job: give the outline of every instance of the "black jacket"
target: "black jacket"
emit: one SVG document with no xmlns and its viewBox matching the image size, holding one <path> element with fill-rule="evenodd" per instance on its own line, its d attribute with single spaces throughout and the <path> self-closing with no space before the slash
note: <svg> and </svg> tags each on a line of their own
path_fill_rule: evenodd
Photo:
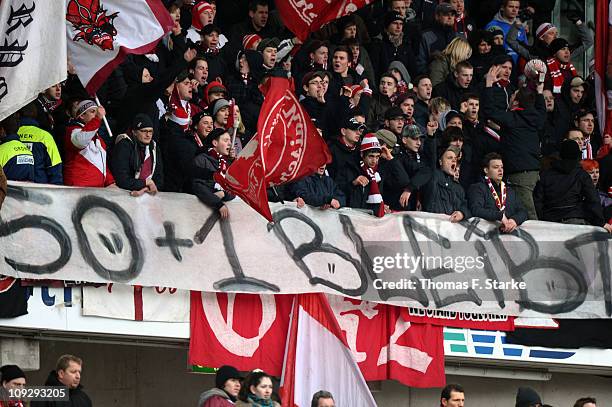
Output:
<svg viewBox="0 0 612 407">
<path fill-rule="evenodd" d="M 193 161 L 198 152 L 198 146 L 194 138 L 190 133 L 186 132 L 177 124 L 171 121 L 167 121 L 163 127 L 161 141 L 162 153 L 165 162 L 164 169 L 164 186 L 163 191 L 170 192 L 190 192 L 192 178 L 198 173 L 198 169 L 194 166 Z"/>
<path fill-rule="evenodd" d="M 604 221 L 601 203 L 597 192 L 588 173 L 583 170 L 577 162 L 569 162 L 565 160 L 554 161 L 551 169 L 543 171 L 540 175 L 540 179 L 534 189 L 533 197 L 538 219 L 546 221 L 558 222 L 568 218 L 577 218 L 584 219 L 594 225 L 603 227 Z"/>
<path fill-rule="evenodd" d="M 332 157 L 332 161 L 327 167 L 330 177 L 334 180 L 338 187 L 344 194 L 347 199 L 347 206 L 351 206 L 350 198 L 353 186 L 352 183 L 361 173 L 360 166 L 360 155 L 358 145 L 355 149 L 350 150 L 338 139 L 333 139 L 329 145 L 329 147 Z"/>
<path fill-rule="evenodd" d="M 503 214 L 498 208 L 486 182 L 484 180 L 471 185 L 468 191 L 468 203 L 472 216 L 478 217 L 490 221 L 501 221 Z M 506 193 L 505 214 L 508 219 L 514 219 L 518 226 L 528 219 L 528 215 L 520 200 L 513 189 L 506 184 Z M 498 195 L 501 200 L 501 193 L 500 188 L 496 188 Z"/>
<path fill-rule="evenodd" d="M 69 390 L 69 401 L 65 402 L 57 401 L 40 401 L 36 402 L 34 401 L 30 403 L 30 407 L 92 407 L 92 402 L 88 395 L 83 391 L 83 386 L 79 384 L 78 388 Z M 45 383 L 45 386 L 51 386 L 55 387 L 64 386 L 59 380 L 58 376 L 56 371 L 51 371 Z"/>
<path fill-rule="evenodd" d="M 384 201 L 392 210 L 408 210 L 408 208 L 401 207 L 399 201 L 400 196 L 405 190 L 409 190 L 413 186 L 412 181 L 398 155 L 389 161 L 381 158 L 380 163 L 382 176 L 385 180 L 385 187 L 383 195 Z"/>
<path fill-rule="evenodd" d="M 452 27 L 445 27 L 436 22 L 435 22 L 431 28 L 423 32 L 419 49 L 419 52 L 416 59 L 416 67 L 418 74 L 422 74 L 427 73 L 429 64 L 434 53 L 443 51 L 446 47 L 457 35 Z"/>
<path fill-rule="evenodd" d="M 423 191 L 423 210 L 427 212 L 436 213 L 443 213 L 449 215 L 456 211 L 461 211 L 466 219 L 471 217 L 463 187 L 450 176 L 439 169 L 435 169 L 433 173 L 431 181 L 424 186 Z"/>
<path fill-rule="evenodd" d="M 432 175 L 432 170 L 430 166 L 426 164 L 421 154 L 418 154 L 402 149 L 398 155 L 397 159 L 408 176 L 410 181 L 406 187 L 412 192 L 407 209 L 399 207 L 399 198 L 404 189 L 400 191 L 392 189 L 389 193 L 389 203 L 391 208 L 397 210 L 416 210 L 417 196 L 425 185 L 430 182 Z"/>
<path fill-rule="evenodd" d="M 317 207 L 320 207 L 331 202 L 332 199 L 337 199 L 341 206 L 346 206 L 346 199 L 344 194 L 337 186 L 331 177 L 317 174 L 313 174 L 293 184 L 291 188 L 294 196 L 302 198 L 306 204 Z"/>
<path fill-rule="evenodd" d="M 412 78 L 417 76 L 416 56 L 413 50 L 413 46 L 407 37 L 403 37 L 403 42 L 398 48 L 390 41 L 386 32 L 382 32 L 382 39 L 377 39 L 373 41 L 368 49 L 368 51 L 376 76 L 376 80 L 379 81 L 381 76 L 388 68 L 389 64 L 393 61 L 400 61 L 406 68 Z"/>
<path fill-rule="evenodd" d="M 136 140 L 134 140 L 125 134 L 122 134 L 117 137 L 117 144 L 115 145 L 111 159 L 111 167 L 117 186 L 124 189 L 132 191 L 140 190 L 146 186 L 145 180 L 137 179 L 136 174 L 140 169 L 145 146 Z M 156 142 L 152 140 L 149 146 L 151 155 L 153 160 L 153 180 L 158 189 L 163 189 L 163 167 L 161 153 Z"/>
<path fill-rule="evenodd" d="M 219 170 L 219 164 L 217 160 L 206 153 L 199 153 L 194 160 L 194 166 L 199 169 L 198 176 L 193 178 L 192 185 L 192 193 L 197 196 L 199 200 L 208 206 L 214 209 L 220 209 L 224 204 L 224 202 L 229 201 L 235 198 L 235 196 L 226 191 L 224 198 L 219 198 L 215 193 L 215 184 L 216 182 L 213 177 L 214 173 Z"/>
<path fill-rule="evenodd" d="M 542 127 L 546 119 L 545 103 L 542 94 L 536 94 L 535 106 L 520 110 L 506 111 L 497 107 L 493 99 L 494 87 L 484 88 L 481 104 L 485 114 L 501 126 L 501 150 L 507 173 L 511 174 L 523 171 L 536 171 L 540 169 L 540 138 L 538 130 Z"/>
<path fill-rule="evenodd" d="M 467 88 L 463 88 L 459 86 L 455 78 L 453 73 L 451 72 L 447 77 L 445 81 L 436 85 L 433 89 L 432 93 L 432 97 L 442 97 L 449 101 L 452 109 L 459 111 L 460 107 L 461 101 L 464 95 L 475 92 L 475 88 L 471 85 Z"/>
</svg>

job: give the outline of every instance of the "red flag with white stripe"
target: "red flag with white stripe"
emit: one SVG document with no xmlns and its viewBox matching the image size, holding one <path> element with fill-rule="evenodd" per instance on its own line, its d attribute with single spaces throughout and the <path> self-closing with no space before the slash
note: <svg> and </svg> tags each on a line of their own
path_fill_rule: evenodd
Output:
<svg viewBox="0 0 612 407">
<path fill-rule="evenodd" d="M 306 407 L 310 405 L 312 395 L 321 389 L 333 393 L 335 403 L 339 406 L 368 407 L 377 406 L 357 364 L 353 358 L 336 319 L 324 294 L 316 294 L 299 294 L 294 301 L 286 349 L 280 393 L 283 407 Z"/>
<path fill-rule="evenodd" d="M 595 96 L 596 100 L 600 129 L 612 132 L 612 89 L 605 84 L 612 82 L 612 53 L 610 50 L 612 43 L 610 36 L 612 36 L 612 0 L 606 1 L 597 1 L 595 14 L 596 18 L 595 59 L 595 84 L 596 92 Z"/>
<path fill-rule="evenodd" d="M 68 54 L 82 83 L 90 94 L 94 94 L 108 76 L 125 58 L 128 54 L 145 54 L 153 51 L 161 37 L 169 32 L 174 24 L 172 19 L 160 0 L 68 0 L 66 12 L 66 33 L 68 41 Z"/>
</svg>

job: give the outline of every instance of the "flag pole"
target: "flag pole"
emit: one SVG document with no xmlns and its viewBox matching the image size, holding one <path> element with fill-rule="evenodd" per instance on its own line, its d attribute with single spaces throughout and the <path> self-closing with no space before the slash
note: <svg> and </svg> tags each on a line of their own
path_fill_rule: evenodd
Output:
<svg viewBox="0 0 612 407">
<path fill-rule="evenodd" d="M 111 139 L 113 138 L 113 135 L 107 120 L 106 115 L 103 117 L 103 121 L 106 129 Z M 96 102 L 98 106 L 102 106 L 96 93 L 95 98 L 95 102 Z"/>
</svg>

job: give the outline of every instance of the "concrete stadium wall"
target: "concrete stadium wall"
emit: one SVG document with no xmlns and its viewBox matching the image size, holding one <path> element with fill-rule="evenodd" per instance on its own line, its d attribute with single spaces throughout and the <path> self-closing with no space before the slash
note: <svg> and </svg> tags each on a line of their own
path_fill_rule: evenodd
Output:
<svg viewBox="0 0 612 407">
<path fill-rule="evenodd" d="M 159 407 L 196 406 L 198 397 L 201 392 L 213 386 L 214 375 L 193 374 L 188 372 L 187 349 L 43 340 L 40 344 L 40 371 L 28 372 L 28 384 L 42 384 L 54 366 L 58 356 L 65 353 L 71 353 L 84 358 L 82 382 L 96 407 L 132 406 L 136 407 L 155 406 Z M 466 388 L 466 407 L 503 407 L 514 406 L 516 390 L 519 386 L 531 386 L 540 393 L 545 403 L 557 407 L 571 407 L 577 398 L 585 396 L 595 396 L 603 407 L 612 399 L 612 377 L 561 373 L 553 373 L 551 381 L 534 381 L 458 376 L 449 376 L 447 382 L 459 382 Z M 392 381 L 382 383 L 380 391 L 373 393 L 380 407 L 438 407 L 440 389 L 412 389 Z"/>
</svg>

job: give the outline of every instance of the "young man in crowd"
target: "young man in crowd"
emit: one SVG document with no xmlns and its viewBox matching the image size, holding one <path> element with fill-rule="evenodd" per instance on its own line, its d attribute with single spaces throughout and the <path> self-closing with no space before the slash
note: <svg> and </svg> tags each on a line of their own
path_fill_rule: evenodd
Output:
<svg viewBox="0 0 612 407">
<path fill-rule="evenodd" d="M 503 181 L 504 171 L 503 161 L 501 155 L 494 153 L 489 153 L 484 158 L 482 163 L 483 165 L 484 176 L 482 182 L 475 183 L 468 189 L 468 203 L 472 215 L 493 222 L 501 222 L 500 230 L 504 233 L 511 233 L 527 219 L 527 213 L 511 186 Z"/>
<path fill-rule="evenodd" d="M 216 172 L 224 177 L 231 162 L 235 157 L 231 145 L 231 138 L 228 132 L 224 129 L 220 128 L 216 128 L 207 136 L 208 146 L 208 150 L 198 155 L 194 160 L 194 166 L 199 169 L 199 174 L 194 178 L 192 188 L 193 194 L 197 196 L 201 201 L 212 209 L 218 211 L 221 219 L 227 219 L 229 216 L 229 209 L 225 203 L 236 197 L 228 191 L 223 190 L 213 177 Z"/>
<path fill-rule="evenodd" d="M 444 214 L 449 215 L 448 220 L 454 223 L 458 222 L 471 216 L 468 207 L 464 189 L 458 182 L 459 175 L 457 162 L 461 150 L 454 146 L 450 146 L 442 152 L 438 161 L 439 168 L 434 170 L 431 181 L 426 184 L 423 188 L 423 210 L 427 212 Z"/>
</svg>

